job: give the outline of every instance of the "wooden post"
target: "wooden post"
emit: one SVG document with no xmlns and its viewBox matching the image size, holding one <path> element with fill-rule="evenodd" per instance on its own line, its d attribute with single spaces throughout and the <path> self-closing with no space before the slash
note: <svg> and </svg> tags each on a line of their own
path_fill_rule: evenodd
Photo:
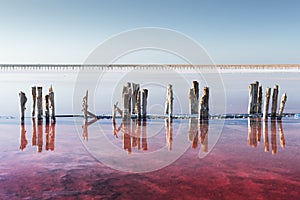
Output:
<svg viewBox="0 0 300 200">
<path fill-rule="evenodd" d="M 278 119 L 281 120 L 284 108 L 285 108 L 285 104 L 287 100 L 287 96 L 286 93 L 284 93 L 281 98 L 281 101 L 278 115 Z"/>
<path fill-rule="evenodd" d="M 49 124 L 49 95 L 45 95 L 45 118 L 46 124 Z"/>
<path fill-rule="evenodd" d="M 132 83 L 131 82 L 127 82 L 127 91 L 130 96 L 128 108 L 128 112 L 130 113 L 130 117 L 131 117 L 132 107 L 131 103 L 132 105 Z"/>
<path fill-rule="evenodd" d="M 140 85 L 135 83 L 132 83 L 132 114 L 136 114 L 138 113 L 137 109 L 139 108 L 136 106 L 138 98 L 140 87 Z"/>
<path fill-rule="evenodd" d="M 262 113 L 262 97 L 263 99 L 262 95 L 263 95 L 262 91 L 262 87 L 261 84 L 258 88 L 258 92 L 257 103 L 257 113 L 260 114 Z"/>
<path fill-rule="evenodd" d="M 258 86 L 258 82 L 256 81 L 255 83 L 251 83 L 248 87 L 249 93 L 249 101 L 248 110 L 248 114 L 253 114 L 257 112 L 257 98 Z"/>
<path fill-rule="evenodd" d="M 88 101 L 88 91 L 87 89 L 86 94 L 83 98 L 82 105 L 83 118 L 84 118 L 83 124 L 86 125 L 87 123 L 88 113 L 87 115 Z"/>
<path fill-rule="evenodd" d="M 200 106 L 200 120 L 207 120 L 209 117 L 209 89 L 208 87 L 204 87 L 202 97 L 201 95 Z"/>
<path fill-rule="evenodd" d="M 274 85 L 272 99 L 272 103 L 271 114 L 271 118 L 275 118 L 276 116 L 277 107 L 278 97 L 278 85 Z"/>
<path fill-rule="evenodd" d="M 54 124 L 56 123 L 55 112 L 55 108 L 54 97 L 54 93 L 52 88 L 52 84 L 49 89 L 49 105 L 50 109 L 51 123 Z"/>
<path fill-rule="evenodd" d="M 263 117 L 265 121 L 268 117 L 269 104 L 271 93 L 271 88 L 266 88 L 266 91 L 264 105 L 264 110 Z"/>
<path fill-rule="evenodd" d="M 137 115 L 137 117 L 140 121 L 141 117 L 141 92 L 140 89 L 137 93 L 136 100 L 135 111 Z"/>
<path fill-rule="evenodd" d="M 173 113 L 173 93 L 172 86 L 170 83 L 168 86 L 167 92 L 167 96 L 165 106 L 165 110 L 164 114 L 168 114 L 168 117 L 171 118 Z"/>
<path fill-rule="evenodd" d="M 199 110 L 199 83 L 197 81 L 193 81 L 193 85 L 191 89 L 189 91 L 189 96 L 190 112 L 192 114 L 198 114 Z"/>
<path fill-rule="evenodd" d="M 19 96 L 20 100 L 20 104 L 21 120 L 21 124 L 24 124 L 25 112 L 26 107 L 25 107 L 27 100 L 26 94 L 21 91 L 20 90 Z"/>
<path fill-rule="evenodd" d="M 32 98 L 33 102 L 32 107 L 32 117 L 34 118 L 35 117 L 36 103 L 36 86 L 33 86 L 32 89 Z"/>
<path fill-rule="evenodd" d="M 147 115 L 147 105 L 148 91 L 147 89 L 143 89 L 141 93 L 142 101 L 142 118 L 145 119 L 146 119 Z"/>
<path fill-rule="evenodd" d="M 131 118 L 131 114 L 130 110 L 131 104 L 131 89 L 126 86 L 123 86 L 122 97 L 122 120 L 125 120 L 126 121 Z"/>
<path fill-rule="evenodd" d="M 42 117 L 43 113 L 43 109 L 42 104 L 43 100 L 42 95 L 42 87 L 37 87 L 38 93 L 37 100 L 38 116 L 38 122 L 40 122 L 44 119 Z"/>
</svg>

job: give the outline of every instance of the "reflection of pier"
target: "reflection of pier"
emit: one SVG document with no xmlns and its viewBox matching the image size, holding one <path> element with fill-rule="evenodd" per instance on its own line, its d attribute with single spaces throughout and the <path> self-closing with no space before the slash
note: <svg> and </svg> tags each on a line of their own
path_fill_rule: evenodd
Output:
<svg viewBox="0 0 300 200">
<path fill-rule="evenodd" d="M 270 150 L 269 135 L 269 127 L 268 120 L 264 120 L 263 123 L 263 127 L 261 118 L 249 118 L 248 121 L 248 139 L 247 141 L 249 146 L 256 147 L 257 147 L 261 140 L 261 136 L 262 130 L 263 128 L 264 149 L 265 152 L 268 152 Z M 285 141 L 283 129 L 281 120 L 272 119 L 270 122 L 271 122 L 270 128 L 271 132 L 270 134 L 271 136 L 271 144 L 272 154 L 276 154 L 277 152 L 277 129 L 276 125 L 278 125 L 278 132 L 280 141 L 280 145 L 283 149 L 285 146 Z"/>
<path fill-rule="evenodd" d="M 208 152 L 208 134 L 209 124 L 209 120 L 200 120 L 197 118 L 192 118 L 189 120 L 188 139 L 192 144 L 191 143 L 192 148 L 197 148 L 199 139 L 198 140 L 199 134 L 200 131 L 200 140 L 201 148 L 203 152 Z"/>
<path fill-rule="evenodd" d="M 37 146 L 37 150 L 38 152 L 42 152 L 43 146 L 43 125 L 41 124 L 36 125 L 35 119 L 32 119 L 32 146 Z M 45 127 L 45 149 L 46 151 L 50 150 L 52 151 L 54 150 L 55 130 L 55 124 L 50 124 L 52 125 L 46 124 Z M 27 141 L 26 134 L 25 125 L 21 125 L 20 132 L 20 149 L 23 150 L 25 149 L 28 142 Z"/>
</svg>

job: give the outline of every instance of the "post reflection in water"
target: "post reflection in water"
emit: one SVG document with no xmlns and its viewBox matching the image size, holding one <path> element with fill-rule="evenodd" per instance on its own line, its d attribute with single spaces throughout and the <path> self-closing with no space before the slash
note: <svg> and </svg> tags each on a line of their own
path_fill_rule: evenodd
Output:
<svg viewBox="0 0 300 200">
<path fill-rule="evenodd" d="M 261 118 L 248 118 L 248 137 L 247 141 L 249 146 L 256 147 L 258 146 L 256 145 L 260 142 L 261 134 Z M 280 145 L 283 149 L 285 146 L 285 140 L 284 133 L 281 120 L 271 119 L 271 135 L 271 142 L 272 154 L 276 154 L 277 152 L 277 137 L 276 133 L 277 129 L 276 124 L 278 125 L 278 130 L 280 142 Z M 267 152 L 270 150 L 269 137 L 269 127 L 268 120 L 264 120 L 263 125 L 263 129 L 264 147 L 264 151 Z"/>
<path fill-rule="evenodd" d="M 32 146 L 36 146 L 37 144 L 37 139 L 36 126 L 36 122 L 34 118 L 32 118 Z"/>
<path fill-rule="evenodd" d="M 168 150 L 171 151 L 172 149 L 172 139 L 173 141 L 172 134 L 172 120 L 167 118 L 166 120 L 165 118 L 165 122 L 166 138 L 166 143 L 168 147 Z"/>
<path fill-rule="evenodd" d="M 199 133 L 198 126 L 198 120 L 199 122 L 198 118 L 193 118 L 195 117 L 191 118 L 190 118 L 189 122 L 188 135 L 188 140 L 192 143 L 191 147 L 193 148 L 197 148 L 198 146 L 198 131 Z"/>
<path fill-rule="evenodd" d="M 45 132 L 46 136 L 46 146 L 45 148 L 47 152 L 49 150 L 54 151 L 54 147 L 55 131 L 55 124 L 50 124 L 52 125 L 46 124 Z"/>
<path fill-rule="evenodd" d="M 209 124 L 209 120 L 200 120 L 200 122 L 198 118 L 190 118 L 189 122 L 188 135 L 188 140 L 192 143 L 191 146 L 193 148 L 197 148 L 198 146 L 198 142 L 199 128 L 200 130 L 200 137 L 201 151 L 204 152 L 208 152 L 208 134 Z"/>
<path fill-rule="evenodd" d="M 26 136 L 26 133 L 25 126 L 26 125 L 22 124 L 20 126 L 20 148 L 19 146 L 20 150 L 21 150 L 23 151 L 26 147 L 28 143 Z"/>
<path fill-rule="evenodd" d="M 122 137 L 122 143 L 123 149 L 129 153 L 129 155 L 132 151 L 134 147 L 138 150 L 146 151 L 148 150 L 147 135 L 147 123 L 146 119 L 141 120 L 135 119 L 123 119 L 121 124 L 117 129 L 116 121 L 113 119 L 112 125 L 113 129 L 113 134 L 117 139 L 118 137 L 118 132 L 121 131 Z"/>
<path fill-rule="evenodd" d="M 39 123 L 36 127 L 36 122 L 34 118 L 32 120 L 32 146 L 37 146 L 37 152 L 42 152 L 43 146 L 43 127 L 42 123 Z M 46 139 L 45 150 L 47 151 L 49 150 L 54 151 L 55 133 L 55 124 L 50 124 L 52 125 L 46 124 L 45 127 L 45 141 Z M 28 142 L 26 138 L 26 134 L 25 125 L 21 125 L 20 132 L 20 150 L 24 150 L 25 149 Z"/>
<path fill-rule="evenodd" d="M 209 120 L 204 120 L 200 121 L 200 142 L 202 147 L 202 151 L 204 152 L 208 152 L 208 134 L 209 124 Z"/>
<path fill-rule="evenodd" d="M 43 142 L 43 128 L 42 124 L 38 124 L 38 131 L 37 129 L 38 135 L 37 150 L 38 152 L 42 152 Z"/>
</svg>

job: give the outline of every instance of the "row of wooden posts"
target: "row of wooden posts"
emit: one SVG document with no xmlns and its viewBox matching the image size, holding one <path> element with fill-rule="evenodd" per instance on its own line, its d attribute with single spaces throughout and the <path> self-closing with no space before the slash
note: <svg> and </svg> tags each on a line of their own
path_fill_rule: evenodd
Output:
<svg viewBox="0 0 300 200">
<path fill-rule="evenodd" d="M 248 114 L 261 115 L 262 113 L 262 99 L 263 94 L 262 91 L 262 87 L 257 80 L 256 82 L 251 83 L 248 88 L 249 90 L 249 97 Z M 279 110 L 277 115 L 278 93 L 279 89 L 278 85 L 274 85 L 272 97 L 271 112 L 270 116 L 273 120 L 277 116 L 277 120 L 282 118 L 283 111 L 285 107 L 285 104 L 287 100 L 287 96 L 285 92 L 283 95 L 282 94 Z M 269 115 L 269 108 L 271 93 L 271 88 L 266 88 L 265 96 L 263 114 L 263 119 L 267 119 Z"/>
<path fill-rule="evenodd" d="M 37 110 L 37 114 L 38 124 L 42 123 L 43 119 L 43 98 L 42 89 L 43 89 L 40 85 L 39 87 L 33 86 L 32 89 L 32 112 L 31 114 L 32 118 L 36 118 L 36 108 Z M 47 125 L 50 121 L 50 117 L 52 122 L 50 123 L 55 124 L 56 121 L 55 114 L 54 93 L 51 85 L 49 89 L 49 93 L 45 95 L 45 115 L 44 115 Z M 24 124 L 25 113 L 26 107 L 27 98 L 25 93 L 21 91 L 19 94 L 20 99 L 21 119 L 21 124 Z"/>
<path fill-rule="evenodd" d="M 133 118 L 142 119 L 146 119 L 147 115 L 148 89 L 141 89 L 140 84 L 128 82 L 122 89 L 122 109 L 118 107 L 118 102 L 115 103 L 113 108 L 112 119 L 115 120 L 116 114 L 119 113 L 122 117 L 123 121 Z M 200 110 L 199 107 L 199 85 L 198 81 L 193 81 L 191 90 L 189 88 L 189 94 L 190 114 L 198 114 L 198 118 L 201 120 L 207 120 L 209 117 L 209 87 L 204 87 L 202 95 L 200 99 Z M 164 115 L 171 119 L 173 115 L 173 102 L 174 98 L 173 95 L 173 88 L 170 83 L 167 88 L 167 94 L 165 104 Z M 98 117 L 92 113 L 88 111 L 88 91 L 86 91 L 86 95 L 83 97 L 82 110 L 84 119 L 84 123 L 87 124 L 89 116 L 95 119 Z"/>
</svg>

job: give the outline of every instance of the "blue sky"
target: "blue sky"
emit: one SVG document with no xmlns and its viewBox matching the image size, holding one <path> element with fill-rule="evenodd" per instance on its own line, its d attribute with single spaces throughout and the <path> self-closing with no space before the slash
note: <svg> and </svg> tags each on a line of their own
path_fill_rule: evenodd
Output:
<svg viewBox="0 0 300 200">
<path fill-rule="evenodd" d="M 215 62 L 219 64 L 247 64 L 270 63 L 300 63 L 300 2 L 295 0 L 251 0 L 208 0 L 204 1 L 154 0 L 149 1 L 137 0 L 94 0 L 90 1 L 78 0 L 29 0 L 25 1 L 19 0 L 0 1 L 0 63 L 83 63 L 89 54 L 102 42 L 114 35 L 127 30 L 144 27 L 158 27 L 176 30 L 192 38 L 204 47 Z M 174 63 L 181 62 L 171 56 L 163 62 Z"/>
</svg>

